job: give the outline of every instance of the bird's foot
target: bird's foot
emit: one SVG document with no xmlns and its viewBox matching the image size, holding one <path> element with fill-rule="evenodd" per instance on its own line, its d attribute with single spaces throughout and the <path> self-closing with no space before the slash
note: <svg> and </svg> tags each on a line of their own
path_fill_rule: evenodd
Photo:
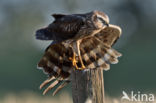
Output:
<svg viewBox="0 0 156 103">
<path fill-rule="evenodd" d="M 82 65 L 81 63 L 81 68 L 80 66 L 79 70 L 84 70 L 86 68 L 83 63 Z"/>
<path fill-rule="evenodd" d="M 68 59 L 72 61 L 72 65 L 78 70 L 84 70 L 86 68 L 84 64 L 83 63 L 82 59 L 80 59 L 81 67 L 78 67 L 77 63 L 79 62 L 76 60 L 76 54 L 74 52 L 73 57 L 72 59 L 71 57 Z M 79 56 L 79 58 L 80 58 L 80 57 Z"/>
<path fill-rule="evenodd" d="M 77 69 L 80 67 L 77 66 L 77 62 L 78 62 L 76 59 L 76 55 L 77 54 L 73 53 L 73 58 L 69 57 L 69 61 L 70 59 L 72 61 L 72 65 Z"/>
<path fill-rule="evenodd" d="M 81 70 L 84 70 L 86 68 L 82 60 L 81 56 L 79 56 L 80 64 L 81 62 L 81 67 L 77 69 Z"/>
</svg>

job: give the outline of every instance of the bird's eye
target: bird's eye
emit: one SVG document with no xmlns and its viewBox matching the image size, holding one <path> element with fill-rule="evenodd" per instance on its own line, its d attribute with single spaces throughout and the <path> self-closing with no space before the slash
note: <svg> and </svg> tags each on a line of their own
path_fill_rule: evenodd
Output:
<svg viewBox="0 0 156 103">
<path fill-rule="evenodd" d="M 98 18 L 102 23 L 103 25 L 108 26 L 109 26 L 109 23 L 104 20 L 104 19 L 100 17 Z"/>
<path fill-rule="evenodd" d="M 100 17 L 97 18 L 105 25 L 107 25 L 106 21 L 102 18 Z"/>
</svg>

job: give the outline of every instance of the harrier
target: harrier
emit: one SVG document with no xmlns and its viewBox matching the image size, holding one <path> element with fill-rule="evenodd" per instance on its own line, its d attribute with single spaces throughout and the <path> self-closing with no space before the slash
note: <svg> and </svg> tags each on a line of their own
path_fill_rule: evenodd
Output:
<svg viewBox="0 0 156 103">
<path fill-rule="evenodd" d="M 71 47 L 73 51 L 73 57 L 69 59 L 72 60 L 72 64 L 77 68 L 75 69 L 85 69 L 84 63 L 83 63 L 80 50 L 80 44 L 84 38 L 91 37 L 92 37 L 97 33 L 108 26 L 109 24 L 109 20 L 108 16 L 104 13 L 99 11 L 95 11 L 88 13 L 84 14 L 62 15 L 64 14 L 55 14 L 51 15 L 55 18 L 55 21 L 52 23 L 46 28 L 41 29 L 36 32 L 36 35 L 37 39 L 48 39 L 52 40 L 56 43 L 62 42 L 65 44 L 63 45 L 71 46 Z M 81 67 L 78 67 L 77 64 L 76 55 L 79 59 L 81 64 Z"/>
<path fill-rule="evenodd" d="M 120 36 L 121 35 L 121 31 L 120 27 L 110 24 L 109 25 L 109 20 L 108 16 L 104 13 L 99 11 L 93 11 L 85 14 L 74 14 L 70 15 L 58 14 L 54 14 L 52 15 L 55 19 L 48 27 L 40 29 L 36 31 L 36 38 L 42 40 L 53 40 L 53 41 L 48 47 L 45 51 L 44 55 L 41 59 L 38 64 L 38 68 L 40 68 L 44 70 L 44 72 L 48 74 L 49 78 L 49 79 L 45 80 L 40 86 L 40 88 L 44 87 L 47 84 L 55 79 L 55 81 L 42 93 L 44 94 L 55 86 L 55 85 L 60 84 L 60 86 L 55 90 L 53 94 L 54 94 L 68 83 L 70 82 L 69 77 L 70 79 L 70 75 L 72 68 L 75 68 L 79 70 L 94 69 L 102 68 L 107 71 L 110 67 L 109 63 L 110 64 L 114 64 L 118 63 L 118 59 L 116 59 L 122 55 L 114 49 L 113 50 L 112 46 L 117 40 Z"/>
</svg>

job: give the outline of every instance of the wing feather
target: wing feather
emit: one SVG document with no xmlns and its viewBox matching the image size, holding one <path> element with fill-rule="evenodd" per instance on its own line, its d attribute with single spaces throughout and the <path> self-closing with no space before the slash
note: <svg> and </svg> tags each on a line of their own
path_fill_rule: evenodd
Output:
<svg viewBox="0 0 156 103">
<path fill-rule="evenodd" d="M 55 19 L 59 19 L 67 15 L 61 14 L 52 14 L 51 16 L 55 18 Z"/>
<path fill-rule="evenodd" d="M 109 48 L 105 47 L 105 45 L 94 38 L 92 37 L 93 38 L 88 38 L 83 40 L 81 44 L 82 45 L 83 45 L 83 43 L 87 41 L 88 42 L 88 46 L 86 43 L 85 46 L 80 46 L 81 47 L 80 51 L 81 50 L 82 57 L 84 64 L 87 67 L 85 68 L 93 69 L 99 67 L 103 67 L 103 69 L 108 70 L 110 68 L 109 64 L 114 64 L 118 63 L 118 58 L 121 54 L 113 49 L 111 48 Z M 89 46 L 93 48 L 89 50 L 84 50 L 86 49 L 84 48 Z M 95 41 L 93 42 L 99 44 L 95 46 L 94 47 L 92 43 L 93 43 L 92 41 Z M 80 64 L 79 65 L 80 67 Z"/>
<path fill-rule="evenodd" d="M 48 26 L 48 28 L 50 28 L 53 33 L 57 34 L 57 37 L 64 39 L 68 39 L 74 37 L 76 34 L 84 24 L 84 18 L 83 16 L 73 15 L 68 15 L 62 16 L 58 15 L 54 15 L 55 18 L 57 18 L 53 23 Z"/>
<path fill-rule="evenodd" d="M 95 36 L 102 42 L 107 46 L 110 47 L 116 42 L 121 35 L 121 33 L 122 31 L 120 27 L 115 25 L 109 24 L 109 27 L 107 27 L 97 34 Z"/>
<path fill-rule="evenodd" d="M 54 75 L 55 77 L 59 76 L 66 77 L 67 74 L 68 76 L 68 69 L 64 70 L 61 68 L 70 68 L 72 67 L 72 63 L 71 62 L 68 58 L 72 56 L 72 52 L 71 48 L 68 47 L 67 49 L 62 43 L 58 43 L 60 44 L 55 44 L 51 45 L 46 49 L 45 53 L 39 62 L 38 65 L 39 68 L 43 68 L 44 72 L 46 72 L 46 73 Z M 64 74 L 65 72 L 65 76 Z"/>
<path fill-rule="evenodd" d="M 85 16 L 78 14 L 69 15 L 59 14 L 54 14 L 52 15 L 55 19 L 54 22 L 53 22 L 46 27 L 44 28 L 42 28 L 36 31 L 36 38 L 42 40 L 52 40 L 56 43 L 58 43 L 68 39 L 71 39 L 73 37 L 79 32 L 80 28 L 84 26 L 85 20 Z"/>
<path fill-rule="evenodd" d="M 117 52 L 115 49 L 111 48 L 112 46 L 117 40 L 120 36 L 121 34 L 121 30 L 118 26 L 112 25 L 110 25 L 110 26 L 106 28 L 99 33 L 94 36 L 95 37 L 90 37 L 83 39 L 80 45 L 80 49 L 82 57 L 84 64 L 87 68 L 92 69 L 99 67 L 103 67 L 106 71 L 107 70 L 111 67 L 110 66 L 109 64 L 114 64 L 118 63 L 118 57 L 122 56 L 121 55 L 121 53 Z"/>
<path fill-rule="evenodd" d="M 38 64 L 38 68 L 42 68 L 43 71 L 47 74 L 48 74 L 48 75 L 50 79 L 46 80 L 40 85 L 40 89 L 42 88 L 49 83 L 52 82 L 50 86 L 48 88 L 47 87 L 43 93 L 44 94 L 45 94 L 56 85 L 61 85 L 54 91 L 53 95 L 62 88 L 68 83 L 70 82 L 69 79 L 70 74 L 72 69 L 71 70 L 72 66 L 72 62 L 70 60 L 69 62 L 69 57 L 73 56 L 71 48 L 66 46 L 62 43 L 57 43 L 59 44 L 53 44 L 46 48 L 45 53 L 41 59 Z M 61 82 L 66 82 L 63 84 L 61 84 Z"/>
</svg>

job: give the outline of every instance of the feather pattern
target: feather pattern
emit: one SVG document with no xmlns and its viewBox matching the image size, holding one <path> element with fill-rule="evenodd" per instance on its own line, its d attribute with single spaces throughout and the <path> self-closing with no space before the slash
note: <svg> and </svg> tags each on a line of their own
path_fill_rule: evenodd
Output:
<svg viewBox="0 0 156 103">
<path fill-rule="evenodd" d="M 98 33 L 94 36 L 93 37 L 89 37 L 82 39 L 82 41 L 80 45 L 80 49 L 82 57 L 82 59 L 86 68 L 91 69 L 98 68 L 102 68 L 105 70 L 109 70 L 110 68 L 110 64 L 114 64 L 118 63 L 118 57 L 122 56 L 121 55 L 119 52 L 112 48 L 112 46 L 117 40 L 120 36 L 121 34 L 121 30 L 118 26 L 112 25 L 109 26 Z M 49 75 L 49 79 L 42 83 L 40 87 L 41 88 L 43 87 L 50 82 L 53 81 L 53 82 L 45 91 L 43 94 L 44 94 L 55 86 L 61 83 L 61 81 L 65 82 L 57 88 L 53 94 L 54 94 L 68 83 L 69 83 L 70 79 L 70 75 L 73 67 L 72 68 L 72 64 L 71 60 L 68 59 L 73 56 L 72 48 L 68 45 L 64 45 L 65 40 L 64 42 L 59 43 L 51 45 L 47 48 L 44 55 L 41 59 L 38 64 L 38 67 L 43 69 L 44 72 Z M 80 65 L 80 61 L 78 61 L 78 66 Z M 55 81 L 52 80 L 54 80 L 55 77 Z"/>
<path fill-rule="evenodd" d="M 80 29 L 85 23 L 85 15 L 76 14 L 70 15 L 56 14 L 51 15 L 56 19 L 52 22 L 52 23 L 48 25 L 48 27 L 43 28 L 36 31 L 36 38 L 42 40 L 54 40 L 55 42 L 59 42 L 72 38 L 78 33 Z"/>
<path fill-rule="evenodd" d="M 93 11 L 85 14 L 73 14 L 69 15 L 59 14 L 55 14 L 51 15 L 56 19 L 53 22 L 46 27 L 38 30 L 36 32 L 36 38 L 42 40 L 52 40 L 56 43 L 58 43 L 62 42 L 66 40 L 73 39 L 75 39 L 75 36 L 78 40 L 80 36 L 92 35 L 94 31 L 94 30 L 103 29 L 107 24 L 108 26 L 109 20 L 108 16 L 104 13 L 99 11 Z"/>
</svg>

